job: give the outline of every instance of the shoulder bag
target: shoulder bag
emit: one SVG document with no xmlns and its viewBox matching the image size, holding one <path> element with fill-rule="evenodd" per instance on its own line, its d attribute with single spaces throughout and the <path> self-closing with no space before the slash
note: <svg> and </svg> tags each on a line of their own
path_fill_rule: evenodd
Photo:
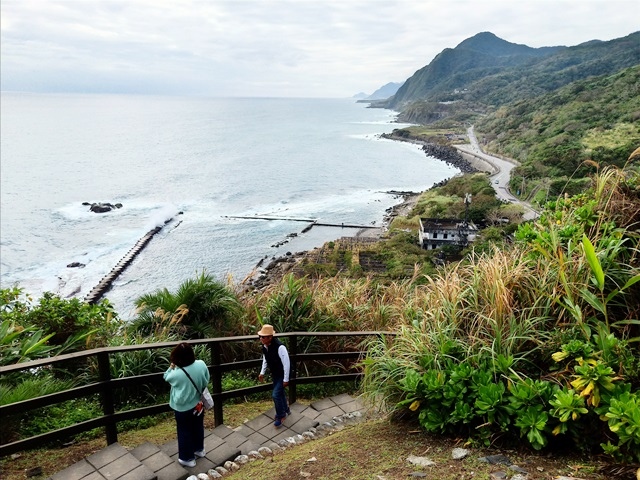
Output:
<svg viewBox="0 0 640 480">
<path fill-rule="evenodd" d="M 183 371 L 200 394 L 200 402 L 196 406 L 194 410 L 194 414 L 201 414 L 203 410 L 209 410 L 213 407 L 214 403 L 211 395 L 206 384 L 201 392 L 191 377 L 185 369 L 181 367 L 178 367 Z"/>
</svg>

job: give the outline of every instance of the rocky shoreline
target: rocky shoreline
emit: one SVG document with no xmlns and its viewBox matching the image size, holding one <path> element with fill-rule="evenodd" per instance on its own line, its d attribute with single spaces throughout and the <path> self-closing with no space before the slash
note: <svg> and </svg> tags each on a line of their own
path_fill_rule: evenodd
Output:
<svg viewBox="0 0 640 480">
<path fill-rule="evenodd" d="M 272 285 L 279 283 L 284 276 L 292 272 L 297 265 L 303 260 L 311 257 L 320 247 L 309 251 L 293 252 L 288 252 L 278 257 L 274 257 L 264 266 L 266 258 L 261 259 L 253 270 L 241 283 L 241 291 L 258 291 L 263 290 Z M 407 216 L 417 201 L 421 194 L 420 192 L 395 192 L 403 199 L 401 203 L 388 208 L 383 218 L 382 227 L 362 229 L 355 233 L 354 238 L 369 241 L 378 241 L 386 231 L 388 226 L 396 216 Z"/>
<path fill-rule="evenodd" d="M 426 155 L 436 158 L 458 169 L 463 173 L 475 173 L 479 171 L 466 159 L 462 156 L 458 150 L 447 145 L 442 145 L 415 139 L 410 137 L 402 135 L 395 131 L 388 134 L 381 134 L 381 138 L 384 138 L 397 141 L 407 142 L 419 145 L 422 145 L 422 149 Z"/>
<path fill-rule="evenodd" d="M 264 266 L 266 257 L 260 260 L 254 269 L 241 283 L 241 291 L 258 291 L 263 290 L 272 285 L 279 283 L 284 276 L 292 272 L 296 265 L 306 258 L 308 259 L 317 248 L 311 251 L 288 252 L 278 257 L 274 257 Z M 388 192 L 402 198 L 401 202 L 387 209 L 383 218 L 381 227 L 364 229 L 359 230 L 354 237 L 360 239 L 367 239 L 378 240 L 383 236 L 392 220 L 398 216 L 407 216 L 414 207 L 422 192 Z M 409 142 L 422 145 L 422 149 L 427 156 L 434 157 L 458 169 L 463 173 L 473 173 L 478 172 L 455 148 L 411 139 L 392 134 L 382 134 L 381 137 L 393 140 Z M 449 179 L 434 184 L 432 188 L 444 185 Z"/>
</svg>

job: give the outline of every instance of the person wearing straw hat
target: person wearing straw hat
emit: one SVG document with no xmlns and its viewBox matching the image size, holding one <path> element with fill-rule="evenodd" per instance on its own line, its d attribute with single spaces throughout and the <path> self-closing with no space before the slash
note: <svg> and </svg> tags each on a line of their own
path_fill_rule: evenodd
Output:
<svg viewBox="0 0 640 480">
<path fill-rule="evenodd" d="M 285 418 L 291 413 L 287 402 L 285 387 L 288 387 L 290 372 L 290 362 L 287 348 L 276 338 L 274 338 L 275 331 L 272 325 L 264 324 L 258 334 L 262 347 L 263 360 L 261 370 L 258 378 L 260 382 L 264 382 L 264 375 L 268 367 L 271 373 L 273 384 L 273 389 L 272 396 L 275 408 L 275 416 L 274 427 L 280 427 Z"/>
</svg>

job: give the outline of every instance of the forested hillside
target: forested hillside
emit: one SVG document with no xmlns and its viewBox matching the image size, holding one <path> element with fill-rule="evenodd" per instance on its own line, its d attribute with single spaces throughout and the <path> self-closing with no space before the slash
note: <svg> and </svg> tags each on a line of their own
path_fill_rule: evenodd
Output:
<svg viewBox="0 0 640 480">
<path fill-rule="evenodd" d="M 632 151 L 640 145 L 640 65 L 623 70 L 618 73 L 572 83 L 551 93 L 531 99 L 522 100 L 500 108 L 496 111 L 476 121 L 476 130 L 481 133 L 488 149 L 518 160 L 523 163 L 517 173 L 529 177 L 559 177 L 572 175 L 583 177 L 597 167 L 593 164 L 584 164 L 584 160 L 592 160 L 599 165 L 611 164 L 622 168 Z"/>
<path fill-rule="evenodd" d="M 497 73 L 502 69 L 529 63 L 532 58 L 538 58 L 556 51 L 561 47 L 550 49 L 536 49 L 522 45 L 514 44 L 501 39 L 488 32 L 484 32 L 467 39 L 454 48 L 447 48 L 437 55 L 431 63 L 419 70 L 412 76 L 405 83 L 389 101 L 389 107 L 404 106 L 415 100 L 441 100 L 455 95 L 454 90 L 468 88 L 471 83 L 478 80 Z"/>
<path fill-rule="evenodd" d="M 535 49 L 511 43 L 485 32 L 466 40 L 453 49 L 445 49 L 433 61 L 410 77 L 395 95 L 381 105 L 401 111 L 400 119 L 416 123 L 430 123 L 455 114 L 462 118 L 490 112 L 496 107 L 550 93 L 570 83 L 595 76 L 610 75 L 630 67 L 640 64 L 640 32 L 606 42 L 594 41 L 571 47 L 551 47 Z"/>
</svg>

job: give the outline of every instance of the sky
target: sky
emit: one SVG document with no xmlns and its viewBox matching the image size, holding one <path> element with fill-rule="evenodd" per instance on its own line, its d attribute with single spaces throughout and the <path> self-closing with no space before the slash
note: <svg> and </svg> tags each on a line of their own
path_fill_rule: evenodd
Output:
<svg viewBox="0 0 640 480">
<path fill-rule="evenodd" d="M 509 42 L 536 47 L 560 45 L 570 46 L 594 39 L 611 40 L 640 30 L 640 0 L 0 0 L 0 87 L 1 91 L 111 93 L 253 97 L 315 97 L 348 98 L 360 92 L 370 94 L 387 82 L 403 82 L 445 48 L 451 48 L 479 32 L 488 31 Z"/>
</svg>

